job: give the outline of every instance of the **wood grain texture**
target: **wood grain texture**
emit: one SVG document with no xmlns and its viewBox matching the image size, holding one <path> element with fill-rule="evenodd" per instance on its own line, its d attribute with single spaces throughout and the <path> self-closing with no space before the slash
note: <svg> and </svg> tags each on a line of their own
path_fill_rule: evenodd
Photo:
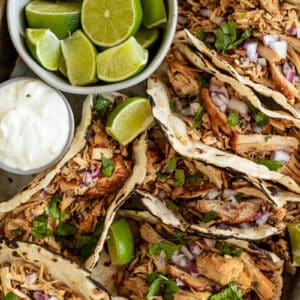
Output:
<svg viewBox="0 0 300 300">
<path fill-rule="evenodd" d="M 15 65 L 16 60 L 17 56 L 16 52 L 10 40 L 7 27 L 6 16 L 6 0 L 0 0 L 0 82 L 1 82 L 9 78 L 12 71 Z"/>
</svg>

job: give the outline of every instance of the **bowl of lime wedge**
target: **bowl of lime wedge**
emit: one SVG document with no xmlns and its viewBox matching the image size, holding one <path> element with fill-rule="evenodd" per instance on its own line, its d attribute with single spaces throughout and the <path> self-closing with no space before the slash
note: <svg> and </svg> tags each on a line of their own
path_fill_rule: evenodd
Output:
<svg viewBox="0 0 300 300">
<path fill-rule="evenodd" d="M 176 28 L 177 16 L 177 0 L 82 0 L 59 1 L 41 0 L 9 0 L 7 4 L 7 14 L 8 26 L 11 39 L 20 57 L 31 69 L 40 78 L 57 89 L 74 94 L 90 94 L 101 93 L 124 89 L 138 84 L 147 78 L 160 66 L 172 43 Z"/>
</svg>

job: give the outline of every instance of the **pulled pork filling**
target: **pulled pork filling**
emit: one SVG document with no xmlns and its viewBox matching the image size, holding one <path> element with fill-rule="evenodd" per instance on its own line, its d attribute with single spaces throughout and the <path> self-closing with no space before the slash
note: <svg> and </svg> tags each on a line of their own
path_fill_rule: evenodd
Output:
<svg viewBox="0 0 300 300">
<path fill-rule="evenodd" d="M 300 61 L 299 57 L 300 51 L 299 29 L 300 27 L 298 10 L 294 5 L 277 1 L 267 1 L 263 0 L 249 1 L 224 0 L 216 1 L 211 0 L 206 1 L 187 0 L 189 1 L 180 1 L 179 12 L 178 31 L 187 28 L 196 36 L 202 40 L 210 47 L 216 48 L 220 55 L 235 68 L 241 75 L 246 76 L 255 81 L 278 91 L 285 95 L 290 103 L 296 107 L 300 107 Z M 224 38 L 228 33 L 229 28 L 230 39 Z"/>
<path fill-rule="evenodd" d="M 18 239 L 37 242 L 48 246 L 52 249 L 70 256 L 78 256 L 82 260 L 87 259 L 92 252 L 102 231 L 102 222 L 108 208 L 131 173 L 132 165 L 127 149 L 106 135 L 103 125 L 99 119 L 92 123 L 89 140 L 85 148 L 66 164 L 46 188 L 37 192 L 29 202 L 20 206 L 5 215 L 1 222 L 0 234 L 10 239 Z"/>
<path fill-rule="evenodd" d="M 284 214 L 284 210 L 273 206 L 265 197 L 261 191 L 257 190 L 244 180 L 233 177 L 221 170 L 198 161 L 192 161 L 178 155 L 170 146 L 166 141 L 160 131 L 155 128 L 149 132 L 147 157 L 148 159 L 146 179 L 140 189 L 148 192 L 155 196 L 165 203 L 168 207 L 176 213 L 180 213 L 190 224 L 201 224 L 201 227 L 209 227 L 213 225 L 219 226 L 225 228 L 232 226 L 243 228 L 249 228 L 253 226 L 262 226 L 266 224 L 273 226 L 278 226 L 282 221 Z"/>
<path fill-rule="evenodd" d="M 64 284 L 52 278 L 42 264 L 38 267 L 21 259 L 17 259 L 10 263 L 5 264 L 5 263 L 0 266 L 0 297 L 7 296 L 8 299 L 35 299 L 38 300 L 42 299 L 61 300 L 65 299 L 76 300 L 84 299 L 76 294 Z M 12 297 L 14 294 L 16 298 Z M 12 296 L 8 298 L 8 295 Z"/>
<path fill-rule="evenodd" d="M 171 102 L 170 106 L 190 128 L 189 133 L 192 139 L 223 150 L 229 151 L 266 166 L 271 170 L 283 173 L 292 177 L 296 182 L 300 183 L 299 156 L 299 131 L 288 121 L 270 118 L 253 106 L 247 98 L 241 95 L 229 85 L 208 74 L 191 67 L 179 51 L 175 50 L 170 52 L 167 60 L 168 66 L 168 82 Z"/>
<path fill-rule="evenodd" d="M 136 250 L 136 257 L 129 264 L 119 268 L 115 283 L 118 287 L 118 294 L 135 300 L 154 297 L 157 299 L 204 299 L 224 299 L 220 296 L 227 295 L 231 299 L 253 299 L 255 294 L 261 299 L 273 299 L 281 286 L 281 263 L 276 264 L 272 262 L 266 253 L 258 251 L 250 251 L 241 248 L 237 245 L 222 241 L 183 235 L 182 233 L 161 225 L 154 227 L 147 223 L 139 224 L 129 221 L 135 233 L 135 238 L 139 245 Z"/>
</svg>

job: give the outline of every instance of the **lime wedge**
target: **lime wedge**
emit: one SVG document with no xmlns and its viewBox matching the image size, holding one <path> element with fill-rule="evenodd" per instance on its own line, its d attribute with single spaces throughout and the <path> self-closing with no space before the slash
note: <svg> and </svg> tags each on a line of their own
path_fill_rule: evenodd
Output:
<svg viewBox="0 0 300 300">
<path fill-rule="evenodd" d="M 74 34 L 61 42 L 62 52 L 64 57 L 68 78 L 72 85 L 78 86 L 85 85 L 96 82 L 96 49 L 90 41 L 84 34 L 81 30 L 77 30 Z"/>
<path fill-rule="evenodd" d="M 59 68 L 58 69 L 61 74 L 65 77 L 68 77 L 67 72 L 66 63 L 64 57 L 62 56 L 59 64 Z"/>
<path fill-rule="evenodd" d="M 124 80 L 131 77 L 140 72 L 144 68 L 148 61 L 148 51 L 139 44 L 133 36 L 125 42 L 119 45 L 106 50 L 101 53 L 97 54 L 97 74 L 99 79 L 108 82 L 116 82 Z"/>
<path fill-rule="evenodd" d="M 144 48 L 148 48 L 152 46 L 157 40 L 159 37 L 159 28 L 147 29 L 143 27 L 140 27 L 138 31 L 134 36 L 139 44 Z"/>
<path fill-rule="evenodd" d="M 48 29 L 34 29 L 26 28 L 26 42 L 29 49 L 34 58 L 45 68 L 48 70 L 54 71 L 58 70 L 60 60 L 62 55 L 61 50 L 60 40 L 56 37 L 57 36 Z"/>
<path fill-rule="evenodd" d="M 106 132 L 115 139 L 122 144 L 125 145 L 132 141 L 136 137 L 150 126 L 154 120 L 152 114 L 150 102 L 147 98 L 138 97 L 134 97 L 128 99 L 116 107 L 113 111 L 109 116 L 106 125 Z"/>
<path fill-rule="evenodd" d="M 83 0 L 81 22 L 83 29 L 90 39 L 97 45 L 103 47 L 112 47 L 117 45 L 124 41 L 136 33 L 141 23 L 143 15 L 140 0 Z"/>
<path fill-rule="evenodd" d="M 294 224 L 292 225 L 288 225 L 288 229 L 292 248 L 293 260 L 293 264 L 296 266 L 300 266 L 300 224 Z"/>
<path fill-rule="evenodd" d="M 44 28 L 49 29 L 60 39 L 66 38 L 68 36 L 78 28 L 80 24 L 80 18 L 81 2 L 73 2 L 47 1 L 35 0 L 30 2 L 26 5 L 25 12 L 27 20 L 29 27 L 36 28 Z"/>
<path fill-rule="evenodd" d="M 122 265 L 129 263 L 133 259 L 135 251 L 134 240 L 133 234 L 130 226 L 126 219 L 122 218 L 122 219 L 115 221 L 111 226 L 109 232 L 109 238 L 107 242 L 109 253 L 113 264 Z"/>
<path fill-rule="evenodd" d="M 141 0 L 143 12 L 144 12 L 143 20 L 143 24 L 146 28 L 150 29 L 161 25 L 166 23 L 167 21 L 167 17 L 165 5 L 163 0 Z"/>
</svg>

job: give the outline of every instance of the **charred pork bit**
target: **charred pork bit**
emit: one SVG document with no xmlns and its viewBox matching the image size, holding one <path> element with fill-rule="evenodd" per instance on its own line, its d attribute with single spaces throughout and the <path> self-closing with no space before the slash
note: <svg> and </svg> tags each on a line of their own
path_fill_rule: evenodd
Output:
<svg viewBox="0 0 300 300">
<path fill-rule="evenodd" d="M 299 159 L 297 159 L 296 155 L 292 155 L 289 161 L 285 165 L 280 168 L 280 172 L 281 172 L 290 176 L 299 184 L 300 184 L 300 164 Z"/>
<path fill-rule="evenodd" d="M 154 244 L 163 241 L 161 240 L 165 240 L 147 223 L 143 224 L 142 224 L 140 231 L 141 235 L 142 238 L 150 244 Z"/>
<path fill-rule="evenodd" d="M 207 300 L 211 294 L 208 292 L 194 292 L 184 291 L 180 291 L 176 293 L 175 293 L 173 297 L 174 297 L 173 300 Z"/>
<path fill-rule="evenodd" d="M 254 152 L 267 152 L 281 150 L 291 153 L 297 150 L 299 142 L 296 138 L 284 136 L 277 135 L 273 135 L 269 137 L 265 135 L 259 134 L 244 135 L 242 134 L 234 133 L 231 139 L 231 143 L 234 150 L 240 153 L 253 151 Z"/>
<path fill-rule="evenodd" d="M 273 15 L 278 14 L 280 13 L 279 8 L 279 1 L 277 0 L 260 0 L 261 6 L 268 12 Z"/>
<path fill-rule="evenodd" d="M 174 266 L 168 264 L 167 269 L 167 273 L 171 275 L 173 278 L 177 278 L 181 280 L 183 282 L 189 287 L 198 291 L 211 291 L 212 289 L 211 287 L 213 282 L 210 280 L 204 277 L 197 276 L 197 277 L 183 271 Z"/>
</svg>

